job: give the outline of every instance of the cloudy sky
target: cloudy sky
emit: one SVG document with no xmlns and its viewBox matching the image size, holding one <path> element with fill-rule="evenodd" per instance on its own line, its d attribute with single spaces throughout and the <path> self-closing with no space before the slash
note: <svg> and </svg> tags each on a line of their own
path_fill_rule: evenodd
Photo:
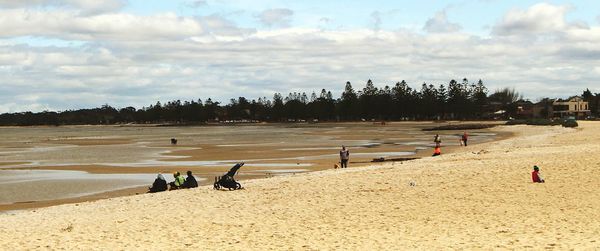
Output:
<svg viewBox="0 0 600 251">
<path fill-rule="evenodd" d="M 237 96 L 271 98 L 274 92 L 315 91 L 326 88 L 338 96 L 346 81 L 351 81 L 357 90 L 370 78 L 380 87 L 404 80 L 415 88 L 424 82 L 439 85 L 453 79 L 468 78 L 472 83 L 481 78 L 490 89 L 512 87 L 534 101 L 542 96 L 563 97 L 580 93 L 586 88 L 600 93 L 600 1 L 593 0 L 544 2 L 523 0 L 396 1 L 310 0 L 297 1 L 263 0 L 0 0 L 0 112 L 59 110 L 97 107 L 107 103 L 118 108 L 131 105 L 140 108 L 159 101 L 202 99 L 212 98 L 224 102 Z"/>
</svg>

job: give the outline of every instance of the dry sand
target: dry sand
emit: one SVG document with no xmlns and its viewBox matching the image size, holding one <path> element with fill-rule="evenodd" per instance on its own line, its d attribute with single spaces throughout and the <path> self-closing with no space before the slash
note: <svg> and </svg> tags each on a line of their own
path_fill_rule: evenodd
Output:
<svg viewBox="0 0 600 251">
<path fill-rule="evenodd" d="M 40 249 L 155 250 L 159 249 L 226 250 L 261 250 L 270 249 L 329 250 L 476 249 L 600 249 L 600 168 L 600 122 L 580 122 L 580 128 L 516 126 L 496 128 L 492 130 L 517 132 L 517 137 L 488 144 L 473 145 L 451 154 L 401 163 L 316 172 L 282 177 L 244 181 L 245 191 L 215 191 L 206 186 L 195 189 L 125 197 L 0 214 L 0 249 Z M 534 185 L 530 180 L 531 166 L 539 165 L 548 183 Z M 408 186 L 412 180 L 417 186 Z"/>
</svg>

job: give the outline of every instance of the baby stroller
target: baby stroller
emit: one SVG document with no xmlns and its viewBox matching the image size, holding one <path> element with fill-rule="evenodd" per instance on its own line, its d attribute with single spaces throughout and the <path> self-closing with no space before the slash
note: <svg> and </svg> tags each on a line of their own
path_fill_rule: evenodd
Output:
<svg viewBox="0 0 600 251">
<path fill-rule="evenodd" d="M 244 163 L 239 163 L 235 165 L 234 165 L 226 174 L 220 177 L 215 177 L 214 190 L 218 190 L 222 188 L 228 188 L 229 190 L 233 190 L 242 189 L 241 184 L 235 181 L 234 176 L 238 170 L 238 169 L 244 165 Z"/>
</svg>

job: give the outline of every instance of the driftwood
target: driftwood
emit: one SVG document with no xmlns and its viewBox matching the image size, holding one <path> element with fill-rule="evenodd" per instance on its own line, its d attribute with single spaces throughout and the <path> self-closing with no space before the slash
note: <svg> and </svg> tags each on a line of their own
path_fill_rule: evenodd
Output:
<svg viewBox="0 0 600 251">
<path fill-rule="evenodd" d="M 497 126 L 497 124 L 450 124 L 452 125 L 447 125 L 430 128 L 423 128 L 422 131 L 429 131 L 448 130 L 471 130 L 484 129 L 491 128 Z"/>
<path fill-rule="evenodd" d="M 391 158 L 387 158 L 382 157 L 378 158 L 375 158 L 370 161 L 354 161 L 349 163 L 364 163 L 383 162 L 390 162 L 403 161 L 407 161 L 417 159 L 421 159 L 418 157 L 407 157 Z"/>
<path fill-rule="evenodd" d="M 419 159 L 420 158 L 414 157 L 407 157 L 393 158 L 389 158 L 387 159 L 383 157 L 379 157 L 381 158 L 375 158 L 370 162 L 382 162 L 405 161 L 417 159 Z"/>
</svg>

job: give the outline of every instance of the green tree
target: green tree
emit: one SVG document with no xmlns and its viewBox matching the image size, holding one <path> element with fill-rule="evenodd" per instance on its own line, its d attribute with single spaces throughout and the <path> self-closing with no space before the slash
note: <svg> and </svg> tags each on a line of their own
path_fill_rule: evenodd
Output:
<svg viewBox="0 0 600 251">
<path fill-rule="evenodd" d="M 339 113 L 343 120 L 353 120 L 358 118 L 358 97 L 350 82 L 346 82 L 346 84 L 343 92 L 342 92 L 339 104 Z"/>
</svg>

